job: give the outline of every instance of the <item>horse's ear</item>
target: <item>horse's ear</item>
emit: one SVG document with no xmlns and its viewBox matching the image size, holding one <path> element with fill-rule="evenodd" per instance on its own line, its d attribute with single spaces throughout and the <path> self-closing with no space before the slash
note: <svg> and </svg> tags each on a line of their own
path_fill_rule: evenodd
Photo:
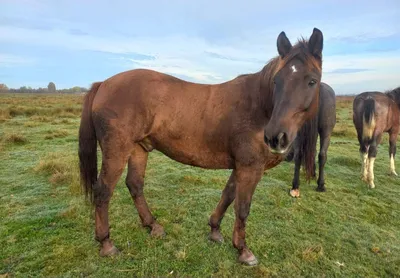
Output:
<svg viewBox="0 0 400 278">
<path fill-rule="evenodd" d="M 320 59 L 322 58 L 323 42 L 323 35 L 321 31 L 319 29 L 315 28 L 314 28 L 311 36 L 308 43 L 310 51 L 313 55 Z"/>
<path fill-rule="evenodd" d="M 289 53 L 292 47 L 292 45 L 286 35 L 284 31 L 282 31 L 279 35 L 277 39 L 277 47 L 279 55 L 283 58 Z"/>
</svg>

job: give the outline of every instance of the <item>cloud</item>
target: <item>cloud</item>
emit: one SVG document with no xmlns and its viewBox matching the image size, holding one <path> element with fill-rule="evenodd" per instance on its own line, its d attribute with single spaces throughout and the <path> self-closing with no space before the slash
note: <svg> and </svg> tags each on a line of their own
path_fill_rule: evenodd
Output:
<svg viewBox="0 0 400 278">
<path fill-rule="evenodd" d="M 70 29 L 69 32 L 71 35 L 85 36 L 90 34 L 86 32 L 79 29 L 77 29 L 73 28 L 75 29 Z"/>
<path fill-rule="evenodd" d="M 31 58 L 29 58 L 13 55 L 8 54 L 0 53 L 0 67 L 11 67 L 25 65 L 23 66 L 31 65 L 33 64 L 35 60 Z"/>
<path fill-rule="evenodd" d="M 331 85 L 334 89 L 338 88 L 341 93 L 352 93 L 364 90 L 384 90 L 393 87 L 398 86 L 399 78 L 400 51 L 392 51 L 390 52 L 376 53 L 372 56 L 363 54 L 353 55 L 336 55 L 328 57 L 324 59 L 322 80 Z"/>
<path fill-rule="evenodd" d="M 338 73 L 336 74 L 349 73 L 355 73 L 369 71 L 372 69 L 362 68 L 339 68 L 334 70 L 326 72 L 328 74 L 333 74 Z"/>
<path fill-rule="evenodd" d="M 177 76 L 182 76 L 189 77 L 192 81 L 203 82 L 214 82 L 221 81 L 223 78 L 217 73 L 213 71 L 208 71 L 197 65 L 193 65 L 190 61 L 182 59 L 174 58 L 158 58 L 154 60 L 146 60 L 126 59 L 132 63 L 125 66 L 131 69 L 133 65 L 136 68 L 141 68 L 154 70 L 170 74 Z"/>
<path fill-rule="evenodd" d="M 279 3 L 271 4 L 261 0 L 253 1 L 251 5 L 223 0 L 216 2 L 206 0 L 193 6 L 183 5 L 183 0 L 174 0 L 158 3 L 159 10 L 152 10 L 153 0 L 131 3 L 115 2 L 111 8 L 102 0 L 97 1 L 95 7 L 85 2 L 80 3 L 80 9 L 72 8 L 70 1 L 60 0 L 56 5 L 50 0 L 27 0 L 22 4 L 8 0 L 8 6 L 15 6 L 12 10 L 0 11 L 0 51 L 7 52 L 11 47 L 6 45 L 19 45 L 25 49 L 33 45 L 35 49 L 55 51 L 60 49 L 73 53 L 99 52 L 109 54 L 100 57 L 112 60 L 112 71 L 121 69 L 140 68 L 153 69 L 195 81 L 212 83 L 226 81 L 240 74 L 259 71 L 271 58 L 277 55 L 276 40 L 279 33 L 284 30 L 292 43 L 300 36 L 309 37 L 314 26 L 322 30 L 324 37 L 324 73 L 323 78 L 336 86 L 351 88 L 356 84 L 363 86 L 371 80 L 378 80 L 376 84 L 382 87 L 398 79 L 392 76 L 400 73 L 396 65 L 399 55 L 397 43 L 392 42 L 400 42 L 400 24 L 394 24 L 399 15 L 395 2 L 385 4 L 356 1 L 351 4 L 358 9 L 356 14 L 352 9 L 344 9 L 333 0 L 329 0 L 318 3 L 304 3 L 300 5 L 294 0 L 289 0 L 290 4 L 284 10 L 286 20 L 282 20 L 282 9 Z M 340 14 L 323 12 L 328 9 L 341 10 Z M 102 63 L 92 59 L 89 64 L 97 65 Z M 77 66 L 88 59 L 77 59 Z M 29 10 L 29 17 L 25 17 L 25 9 Z M 23 56 L 23 51 L 16 52 L 17 56 Z M 120 24 L 120 18 L 124 18 L 124 24 Z M 312 8 L 313 15 L 308 14 Z M 359 55 L 362 51 L 367 55 Z"/>
<path fill-rule="evenodd" d="M 51 24 L 49 24 L 40 20 L 32 20 L 24 18 L 12 17 L 0 17 L 0 26 L 9 27 L 14 27 L 26 29 L 37 30 L 52 30 L 52 28 Z"/>
</svg>

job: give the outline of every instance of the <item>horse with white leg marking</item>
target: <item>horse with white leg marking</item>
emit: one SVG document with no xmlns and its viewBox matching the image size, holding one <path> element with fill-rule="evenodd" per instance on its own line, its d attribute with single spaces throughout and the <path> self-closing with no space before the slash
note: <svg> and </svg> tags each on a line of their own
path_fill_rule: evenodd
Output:
<svg viewBox="0 0 400 278">
<path fill-rule="evenodd" d="M 285 161 L 290 161 L 294 160 L 295 164 L 294 176 L 292 182 L 292 188 L 289 192 L 292 197 L 300 197 L 300 192 L 299 188 L 300 182 L 300 167 L 303 166 L 305 170 L 307 182 L 316 176 L 315 160 L 318 134 L 320 139 L 320 148 L 318 158 L 318 163 L 319 167 L 317 185 L 316 191 L 321 192 L 326 192 L 324 168 L 327 160 L 327 153 L 330 142 L 330 138 L 336 122 L 336 99 L 334 90 L 327 84 L 322 81 L 320 87 L 319 105 L 318 114 L 314 117 L 306 122 L 300 130 L 289 154 Z"/>
<path fill-rule="evenodd" d="M 362 179 L 367 182 L 370 188 L 375 188 L 374 177 L 374 163 L 376 158 L 378 145 L 381 143 L 382 135 L 386 131 L 389 135 L 389 153 L 390 163 L 389 167 L 391 175 L 397 176 L 395 169 L 395 164 L 396 144 L 397 138 L 400 128 L 400 86 L 398 88 L 384 92 L 371 91 L 362 93 L 356 96 L 353 102 L 353 122 L 357 132 L 360 149 L 359 147 L 362 165 L 361 171 Z"/>
</svg>

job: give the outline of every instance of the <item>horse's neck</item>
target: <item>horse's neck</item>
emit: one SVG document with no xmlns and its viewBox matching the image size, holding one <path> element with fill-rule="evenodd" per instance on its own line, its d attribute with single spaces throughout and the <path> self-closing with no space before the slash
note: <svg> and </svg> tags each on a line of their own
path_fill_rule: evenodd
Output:
<svg viewBox="0 0 400 278">
<path fill-rule="evenodd" d="M 240 106 L 248 108 L 242 110 L 250 114 L 246 116 L 254 119 L 254 121 L 258 123 L 267 121 L 268 117 L 267 109 L 273 110 L 269 106 L 272 100 L 269 96 L 269 91 L 265 90 L 262 84 L 263 78 L 262 71 L 256 73 L 241 75 L 239 76 L 229 82 L 225 83 L 226 88 L 223 91 L 229 94 L 232 94 L 234 90 L 236 95 L 232 100 L 233 102 L 240 101 Z"/>
<path fill-rule="evenodd" d="M 246 80 L 247 86 L 243 93 L 247 95 L 250 94 L 252 101 L 256 102 L 260 109 L 265 111 L 267 110 L 271 110 L 272 99 L 270 89 L 269 80 L 266 80 L 265 72 L 263 70 L 259 71 L 259 72 L 245 76 Z"/>
</svg>

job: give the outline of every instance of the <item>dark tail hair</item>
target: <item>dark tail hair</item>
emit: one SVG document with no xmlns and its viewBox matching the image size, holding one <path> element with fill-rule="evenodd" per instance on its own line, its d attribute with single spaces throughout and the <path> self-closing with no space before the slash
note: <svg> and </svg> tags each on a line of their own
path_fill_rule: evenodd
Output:
<svg viewBox="0 0 400 278">
<path fill-rule="evenodd" d="M 363 140 L 368 142 L 369 141 L 370 141 L 373 135 L 373 133 L 375 129 L 375 120 L 374 116 L 375 112 L 375 100 L 372 98 L 367 98 L 364 102 L 363 123 L 362 129 L 363 131 Z"/>
<path fill-rule="evenodd" d="M 92 119 L 92 103 L 98 89 L 103 82 L 97 82 L 92 84 L 92 87 L 86 95 L 84 100 L 83 107 L 79 132 L 79 160 L 80 172 L 81 184 L 84 190 L 85 196 L 87 199 L 89 196 L 91 204 L 93 201 L 93 192 L 92 190 L 93 186 L 97 181 L 98 170 L 97 167 L 97 140 L 95 130 Z"/>
<path fill-rule="evenodd" d="M 306 175 L 306 180 L 309 181 L 316 176 L 315 167 L 315 163 L 316 149 L 318 134 L 318 114 L 311 119 L 305 122 L 305 123 L 298 133 L 297 135 L 299 154 L 302 159 L 301 164 L 304 168 Z"/>
</svg>

